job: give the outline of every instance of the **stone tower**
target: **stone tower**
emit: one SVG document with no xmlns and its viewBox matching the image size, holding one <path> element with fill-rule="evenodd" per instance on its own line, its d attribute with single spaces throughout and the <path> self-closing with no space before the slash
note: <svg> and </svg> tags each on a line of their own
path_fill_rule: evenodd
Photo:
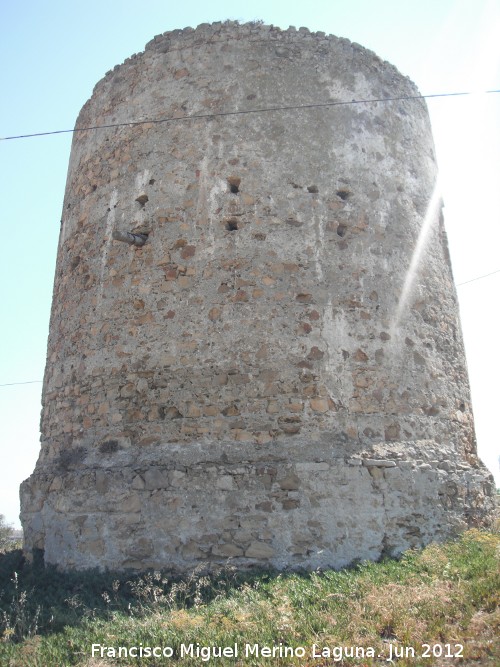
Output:
<svg viewBox="0 0 500 667">
<path fill-rule="evenodd" d="M 21 488 L 25 551 L 43 550 L 45 561 L 62 567 L 171 568 L 179 571 L 232 559 L 237 566 L 326 567 L 392 554 L 485 522 L 492 505 L 492 479 L 476 455 L 470 397 L 454 287 L 438 198 L 435 193 L 436 165 L 427 109 L 414 85 L 390 65 L 358 45 L 321 33 L 228 22 L 165 33 L 105 76 L 79 114 L 71 153 L 58 253 L 43 399 L 41 453 L 35 471 Z"/>
</svg>

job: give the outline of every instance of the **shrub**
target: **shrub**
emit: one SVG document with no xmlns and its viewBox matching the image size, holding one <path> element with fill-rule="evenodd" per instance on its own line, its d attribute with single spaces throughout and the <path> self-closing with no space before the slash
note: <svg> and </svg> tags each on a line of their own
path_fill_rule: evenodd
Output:
<svg viewBox="0 0 500 667">
<path fill-rule="evenodd" d="M 14 531 L 13 527 L 6 523 L 4 515 L 0 514 L 0 552 L 6 551 L 12 548 L 16 548 L 17 546 L 12 538 Z"/>
</svg>

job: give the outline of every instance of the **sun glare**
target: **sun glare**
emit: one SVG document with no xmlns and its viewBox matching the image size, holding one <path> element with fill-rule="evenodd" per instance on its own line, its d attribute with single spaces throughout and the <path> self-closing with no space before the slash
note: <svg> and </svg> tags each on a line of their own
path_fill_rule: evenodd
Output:
<svg viewBox="0 0 500 667">
<path fill-rule="evenodd" d="M 442 202 L 439 178 L 437 178 L 434 187 L 433 191 L 428 203 L 426 213 L 419 234 L 404 281 L 392 321 L 390 330 L 392 339 L 397 341 L 399 332 L 399 326 L 403 318 L 414 287 L 424 253 L 431 233 L 438 221 Z"/>
</svg>

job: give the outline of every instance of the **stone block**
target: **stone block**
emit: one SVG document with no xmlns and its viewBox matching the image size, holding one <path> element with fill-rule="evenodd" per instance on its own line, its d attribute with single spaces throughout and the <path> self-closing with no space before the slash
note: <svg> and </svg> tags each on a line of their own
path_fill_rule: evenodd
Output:
<svg viewBox="0 0 500 667">
<path fill-rule="evenodd" d="M 118 511 L 125 513 L 129 513 L 140 512 L 142 507 L 141 496 L 137 492 L 133 492 L 118 502 L 116 506 Z"/>
<path fill-rule="evenodd" d="M 216 488 L 220 490 L 234 490 L 235 486 L 233 477 L 229 475 L 222 475 L 216 478 L 215 484 Z"/>
<path fill-rule="evenodd" d="M 301 482 L 298 476 L 293 473 L 289 473 L 287 476 L 280 480 L 277 481 L 281 489 L 286 490 L 296 490 L 300 488 Z"/>
<path fill-rule="evenodd" d="M 243 556 L 244 553 L 242 548 L 234 544 L 229 543 L 225 544 L 212 546 L 212 555 L 219 556 L 225 558 L 230 558 Z"/>
<path fill-rule="evenodd" d="M 264 542 L 253 541 L 246 550 L 244 554 L 246 558 L 267 559 L 273 558 L 275 554 L 275 550 L 268 544 Z"/>
<path fill-rule="evenodd" d="M 149 490 L 157 489 L 168 488 L 169 484 L 168 473 L 165 471 L 156 467 L 153 467 L 146 470 L 144 477 L 145 484 L 145 488 Z"/>
<path fill-rule="evenodd" d="M 323 398 L 312 398 L 309 402 L 310 406 L 313 411 L 323 413 L 328 411 L 329 407 L 328 400 Z"/>
<path fill-rule="evenodd" d="M 396 461 L 392 460 L 382 459 L 372 459 L 364 458 L 361 463 L 366 467 L 370 467 L 389 468 L 396 467 Z"/>
</svg>

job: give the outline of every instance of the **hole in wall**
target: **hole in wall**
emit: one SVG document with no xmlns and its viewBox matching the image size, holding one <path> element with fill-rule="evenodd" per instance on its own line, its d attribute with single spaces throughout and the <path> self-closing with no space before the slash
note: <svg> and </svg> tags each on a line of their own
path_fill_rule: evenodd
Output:
<svg viewBox="0 0 500 667">
<path fill-rule="evenodd" d="M 238 194 L 241 181 L 241 178 L 233 176 L 227 178 L 228 185 L 229 187 L 229 191 L 233 194 Z"/>
<path fill-rule="evenodd" d="M 237 220 L 233 219 L 226 221 L 225 226 L 226 230 L 229 231 L 237 231 L 239 228 L 239 224 Z"/>
<path fill-rule="evenodd" d="M 339 189 L 336 193 L 337 196 L 344 201 L 346 201 L 352 194 L 350 190 L 343 188 L 344 189 Z"/>
<path fill-rule="evenodd" d="M 339 224 L 337 228 L 337 235 L 341 237 L 344 237 L 346 232 L 347 227 L 343 224 Z"/>
<path fill-rule="evenodd" d="M 153 185 L 155 183 L 155 179 L 150 179 L 149 181 L 149 185 Z"/>
<path fill-rule="evenodd" d="M 140 230 L 128 232 L 122 232 L 118 230 L 114 230 L 111 237 L 115 240 L 123 242 L 136 247 L 142 247 L 147 241 L 149 236 L 149 232 L 144 231 Z"/>
<path fill-rule="evenodd" d="M 103 454 L 111 454 L 117 452 L 120 448 L 119 444 L 117 440 L 111 440 L 113 439 L 102 442 L 99 446 L 99 451 Z"/>
<path fill-rule="evenodd" d="M 307 187 L 308 192 L 311 193 L 315 194 L 319 192 L 318 186 L 316 185 L 311 185 Z"/>
<path fill-rule="evenodd" d="M 74 270 L 80 264 L 81 258 L 78 254 L 77 256 L 72 259 L 70 264 L 71 270 Z"/>
<path fill-rule="evenodd" d="M 138 247 L 142 247 L 145 244 L 149 237 L 149 233 L 146 232 L 142 233 L 143 232 L 139 233 L 134 232 L 133 235 L 135 238 L 134 242 L 134 246 Z"/>
</svg>

